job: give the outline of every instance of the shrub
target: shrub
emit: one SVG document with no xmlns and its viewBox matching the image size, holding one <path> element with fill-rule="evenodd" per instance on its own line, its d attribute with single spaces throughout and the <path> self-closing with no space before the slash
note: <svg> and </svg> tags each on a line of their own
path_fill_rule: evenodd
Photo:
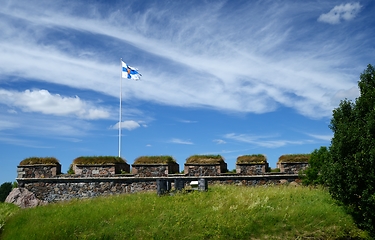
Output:
<svg viewBox="0 0 375 240">
<path fill-rule="evenodd" d="M 220 155 L 192 155 L 194 156 L 190 156 L 186 161 L 186 163 L 204 164 L 217 164 L 224 163 L 224 158 Z"/>
<path fill-rule="evenodd" d="M 266 157 L 264 155 L 260 154 L 256 154 L 252 155 L 247 155 L 239 156 L 236 163 L 239 164 L 249 163 L 250 164 L 265 164 L 267 161 Z"/>
<path fill-rule="evenodd" d="M 96 165 L 115 164 L 119 164 L 126 163 L 126 162 L 123 158 L 114 156 L 82 156 L 77 158 L 73 161 L 74 166 L 75 165 Z"/>
<path fill-rule="evenodd" d="M 326 163 L 328 162 L 330 157 L 330 153 L 327 147 L 320 147 L 320 149 L 316 149 L 311 153 L 308 167 L 300 173 L 300 177 L 302 178 L 302 183 L 305 185 L 311 185 L 324 184 L 325 170 Z"/>
<path fill-rule="evenodd" d="M 368 230 L 375 237 L 375 140 L 375 70 L 374 66 L 368 65 L 367 69 L 360 75 L 360 80 L 358 84 L 360 91 L 360 96 L 353 102 L 346 99 L 340 102 L 339 108 L 334 109 L 330 127 L 334 134 L 331 143 L 330 151 L 331 155 L 330 161 L 327 165 L 327 182 L 331 195 L 348 207 L 354 218 L 361 228 Z"/>
<path fill-rule="evenodd" d="M 139 156 L 134 162 L 134 164 L 163 164 L 172 163 L 176 163 L 176 161 L 173 157 L 169 156 Z"/>
<path fill-rule="evenodd" d="M 12 190 L 12 183 L 10 182 L 7 182 L 3 183 L 0 187 L 0 202 L 4 202 L 7 197 Z"/>
<path fill-rule="evenodd" d="M 56 165 L 60 164 L 58 160 L 56 158 L 52 157 L 30 157 L 21 161 L 19 165 L 30 165 L 47 164 Z"/>
</svg>

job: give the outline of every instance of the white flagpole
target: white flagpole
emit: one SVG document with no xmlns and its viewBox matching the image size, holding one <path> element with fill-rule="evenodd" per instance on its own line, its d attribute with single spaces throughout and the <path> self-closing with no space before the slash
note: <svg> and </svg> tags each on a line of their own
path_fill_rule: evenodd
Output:
<svg viewBox="0 0 375 240">
<path fill-rule="evenodd" d="M 120 158 L 121 156 L 121 131 L 122 115 L 122 70 L 122 57 L 120 60 L 121 69 L 120 76 L 120 94 L 119 111 L 119 138 L 118 143 L 119 141 L 119 145 L 118 154 Z"/>
</svg>

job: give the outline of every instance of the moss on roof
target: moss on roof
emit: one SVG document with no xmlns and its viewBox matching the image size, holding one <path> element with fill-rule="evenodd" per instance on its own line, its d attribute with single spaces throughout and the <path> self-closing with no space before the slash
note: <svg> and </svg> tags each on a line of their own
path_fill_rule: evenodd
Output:
<svg viewBox="0 0 375 240">
<path fill-rule="evenodd" d="M 30 157 L 21 161 L 19 165 L 36 165 L 41 164 L 52 165 L 56 165 L 60 164 L 58 160 L 56 158 L 52 157 Z"/>
<path fill-rule="evenodd" d="M 176 163 L 176 161 L 173 157 L 169 156 L 139 156 L 134 162 L 134 164 L 163 164 L 172 163 Z"/>
<path fill-rule="evenodd" d="M 193 155 L 188 158 L 187 157 L 186 163 L 191 164 L 219 164 L 224 162 L 224 158 L 220 155 Z"/>
<path fill-rule="evenodd" d="M 251 155 L 243 155 L 238 157 L 237 160 L 236 164 L 265 164 L 267 161 L 266 157 L 264 155 L 260 154 L 255 154 Z"/>
<path fill-rule="evenodd" d="M 286 163 L 303 162 L 308 162 L 310 158 L 310 154 L 287 154 L 279 157 L 278 163 Z"/>
<path fill-rule="evenodd" d="M 73 164 L 76 165 L 92 165 L 90 164 L 96 165 L 115 164 L 119 164 L 126 163 L 126 162 L 123 158 L 114 156 L 82 156 L 75 159 L 74 158 Z"/>
</svg>

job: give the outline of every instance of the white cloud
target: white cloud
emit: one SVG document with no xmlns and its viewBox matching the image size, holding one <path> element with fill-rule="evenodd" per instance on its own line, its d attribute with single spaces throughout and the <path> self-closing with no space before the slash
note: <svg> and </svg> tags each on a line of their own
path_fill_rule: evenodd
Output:
<svg viewBox="0 0 375 240">
<path fill-rule="evenodd" d="M 15 128 L 19 126 L 19 124 L 12 121 L 6 120 L 0 120 L 0 130 L 9 129 Z"/>
<path fill-rule="evenodd" d="M 348 4 L 343 4 L 335 6 L 334 8 L 330 10 L 330 12 L 322 14 L 319 16 L 318 21 L 325 22 L 331 24 L 337 24 L 341 22 L 341 20 L 345 20 L 348 21 L 353 19 L 359 12 L 362 6 L 358 3 L 346 3 Z"/>
<path fill-rule="evenodd" d="M 355 100 L 358 96 L 359 98 L 360 93 L 358 87 L 352 87 L 352 88 L 344 90 L 345 89 L 342 89 L 336 92 L 331 98 L 332 105 L 333 104 L 338 105 L 340 101 L 346 99 L 351 100 Z"/>
<path fill-rule="evenodd" d="M 189 140 L 184 140 L 176 138 L 174 138 L 169 141 L 170 143 L 181 144 L 190 145 L 195 144 Z"/>
<path fill-rule="evenodd" d="M 130 131 L 140 127 L 141 126 L 138 122 L 131 120 L 128 120 L 121 122 L 121 127 L 122 129 L 126 129 Z M 112 127 L 110 128 L 114 129 L 119 129 L 119 123 L 117 123 Z"/>
<path fill-rule="evenodd" d="M 0 39 L 0 75 L 36 79 L 77 88 L 86 88 L 113 96 L 118 96 L 118 63 L 113 63 L 113 54 L 106 55 L 105 51 L 69 42 L 53 41 L 41 44 L 52 29 L 60 29 L 98 36 L 98 41 L 103 37 L 106 43 L 113 40 L 113 51 L 123 52 L 123 47 L 117 49 L 115 43 L 137 49 L 142 55 L 156 57 L 162 61 L 142 61 L 141 57 L 137 66 L 142 72 L 144 81 L 128 82 L 124 92 L 124 98 L 136 98 L 163 104 L 187 107 L 202 107 L 228 111 L 263 113 L 273 111 L 281 105 L 293 108 L 302 114 L 311 117 L 323 117 L 330 116 L 333 107 L 330 101 L 330 96 L 339 89 L 347 89 L 353 86 L 352 76 L 332 69 L 348 54 L 348 41 L 327 42 L 330 38 L 325 35 L 314 34 L 314 38 L 309 37 L 315 29 L 304 29 L 306 36 L 300 36 L 294 31 L 299 28 L 291 25 L 290 19 L 302 15 L 299 11 L 308 8 L 301 3 L 287 4 L 283 6 L 266 4 L 255 7 L 251 4 L 244 4 L 243 8 L 237 10 L 240 17 L 230 18 L 223 14 L 222 3 L 202 5 L 199 9 L 193 8 L 184 8 L 183 18 L 172 4 L 161 12 L 158 5 L 150 5 L 145 12 L 134 15 L 128 14 L 126 7 L 122 12 L 117 11 L 98 17 L 94 6 L 77 16 L 69 8 L 77 7 L 61 2 L 52 5 L 48 4 L 43 8 L 33 5 L 24 8 L 24 2 L 9 2 L 7 9 L 0 9 L 4 20 L 0 25 L 5 37 Z M 340 17 L 347 20 L 354 16 L 357 4 L 337 6 Z M 10 19 L 16 19 L 25 23 L 25 32 L 12 23 Z M 310 41 L 292 41 L 297 36 Z M 161 19 L 163 25 L 168 27 L 159 28 Z M 22 55 L 22 66 L 18 63 Z M 172 66 L 167 72 L 165 66 Z M 87 58 L 87 53 L 93 57 Z"/>
<path fill-rule="evenodd" d="M 248 143 L 254 145 L 267 148 L 276 148 L 288 145 L 298 145 L 303 144 L 303 141 L 299 141 L 279 140 L 265 140 L 271 137 L 267 136 L 255 136 L 253 135 L 241 134 L 230 133 L 225 135 L 223 137 L 240 142 Z"/>
<path fill-rule="evenodd" d="M 331 141 L 333 136 L 332 134 L 330 135 L 326 135 L 310 134 L 306 134 L 308 135 L 316 139 L 317 139 L 330 142 Z"/>
<path fill-rule="evenodd" d="M 226 144 L 226 142 L 224 140 L 220 139 L 214 139 L 213 142 L 216 142 L 218 144 Z"/>
<path fill-rule="evenodd" d="M 8 105 L 12 107 L 16 107 L 20 108 L 23 112 L 37 112 L 45 114 L 55 115 L 60 116 L 75 116 L 79 118 L 86 119 L 105 119 L 110 117 L 109 112 L 103 108 L 95 107 L 92 103 L 81 100 L 78 96 L 72 97 L 65 97 L 58 94 L 52 94 L 47 90 L 26 90 L 23 92 L 4 90 L 6 89 L 0 89 L 0 103 Z"/>
</svg>

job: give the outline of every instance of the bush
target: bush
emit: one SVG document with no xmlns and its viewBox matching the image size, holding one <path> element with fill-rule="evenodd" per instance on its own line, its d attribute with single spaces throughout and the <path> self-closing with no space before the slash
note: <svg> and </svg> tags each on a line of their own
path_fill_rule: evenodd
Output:
<svg viewBox="0 0 375 240">
<path fill-rule="evenodd" d="M 311 153 L 308 166 L 305 170 L 301 172 L 300 176 L 302 179 L 302 183 L 305 185 L 316 185 L 321 184 L 322 186 L 325 182 L 324 178 L 325 174 L 325 167 L 330 158 L 330 153 L 327 147 L 320 147 L 320 149 L 316 149 Z"/>
<path fill-rule="evenodd" d="M 0 187 L 0 202 L 4 202 L 7 197 L 12 190 L 12 183 L 10 182 L 7 182 L 3 183 Z"/>
<path fill-rule="evenodd" d="M 360 80 L 358 84 L 360 91 L 360 96 L 353 102 L 346 99 L 341 102 L 338 108 L 334 109 L 330 127 L 334 134 L 331 144 L 330 150 L 331 156 L 330 160 L 327 164 L 327 170 L 326 177 L 330 192 L 333 197 L 343 203 L 349 210 L 360 227 L 371 232 L 372 236 L 375 237 L 375 136 L 375 68 L 369 64 L 367 68 L 360 76 Z"/>
</svg>

